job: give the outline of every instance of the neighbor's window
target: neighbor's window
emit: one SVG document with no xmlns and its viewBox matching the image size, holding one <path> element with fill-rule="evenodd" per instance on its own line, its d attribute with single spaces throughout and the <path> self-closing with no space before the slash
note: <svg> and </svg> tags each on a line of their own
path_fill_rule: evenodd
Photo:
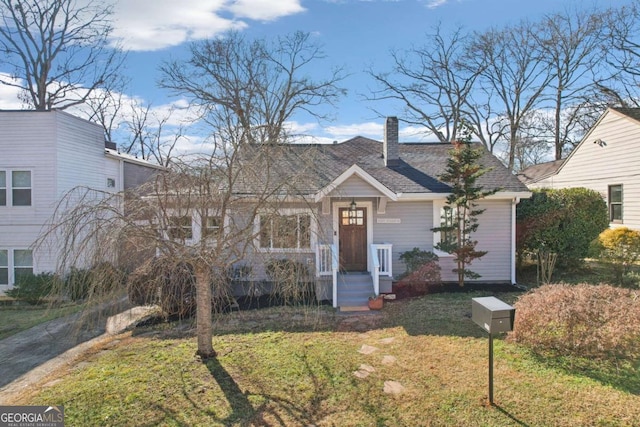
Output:
<svg viewBox="0 0 640 427">
<path fill-rule="evenodd" d="M 9 271 L 8 254 L 8 250 L 0 250 L 0 285 L 9 285 Z"/>
<path fill-rule="evenodd" d="M 6 172 L 4 171 L 0 171 L 0 206 L 6 206 L 7 202 L 7 195 L 6 176 Z"/>
<path fill-rule="evenodd" d="M 107 188 L 115 188 L 116 186 L 116 182 L 114 178 L 107 178 Z"/>
<path fill-rule="evenodd" d="M 267 215 L 260 216 L 260 248 L 283 249 L 302 249 L 311 247 L 311 216 L 305 213 L 302 214 L 266 216 Z"/>
<path fill-rule="evenodd" d="M 12 206 L 31 206 L 31 171 L 12 171 L 12 180 L 11 184 L 12 192 Z"/>
<path fill-rule="evenodd" d="M 441 210 L 441 220 L 440 227 L 453 227 L 455 219 L 454 209 L 449 206 L 444 206 Z M 455 243 L 456 239 L 456 233 L 454 229 L 450 231 L 440 231 L 440 242 L 443 243 L 450 244 Z"/>
<path fill-rule="evenodd" d="M 217 238 L 219 235 L 221 227 L 221 218 L 216 216 L 208 216 L 204 218 L 202 226 L 202 238 Z"/>
<path fill-rule="evenodd" d="M 33 274 L 33 254 L 31 250 L 14 250 L 13 254 L 14 256 L 14 281 L 17 283 L 20 277 Z"/>
<path fill-rule="evenodd" d="M 179 239 L 191 239 L 193 235 L 192 228 L 192 220 L 191 216 L 173 216 L 169 218 L 168 230 L 167 230 L 169 238 L 178 240 Z"/>
<path fill-rule="evenodd" d="M 608 192 L 609 212 L 610 222 L 622 223 L 623 207 L 623 200 L 622 185 L 611 185 Z"/>
</svg>

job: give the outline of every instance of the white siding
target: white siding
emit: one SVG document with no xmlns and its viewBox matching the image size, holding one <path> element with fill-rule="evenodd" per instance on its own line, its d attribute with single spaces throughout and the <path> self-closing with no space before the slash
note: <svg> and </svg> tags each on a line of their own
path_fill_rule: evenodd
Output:
<svg viewBox="0 0 640 427">
<path fill-rule="evenodd" d="M 585 187 L 599 192 L 606 201 L 608 196 L 608 185 L 623 184 L 623 225 L 640 230 L 640 170 L 638 166 L 640 162 L 640 123 L 612 111 L 608 111 L 574 151 L 556 176 L 551 177 L 531 186 L 533 188 L 566 188 Z M 601 144 L 594 143 L 601 140 Z"/>
<path fill-rule="evenodd" d="M 105 179 L 104 139 L 101 127 L 97 125 L 62 112 L 9 111 L 0 113 L 0 170 L 31 170 L 32 192 L 32 205 L 23 207 L 0 206 L 0 248 L 29 248 L 38 238 L 49 220 L 60 197 L 67 191 L 76 186 L 83 185 L 104 189 L 106 185 Z M 55 267 L 57 256 L 54 250 L 43 248 L 34 254 L 34 272 L 52 271 Z"/>
</svg>

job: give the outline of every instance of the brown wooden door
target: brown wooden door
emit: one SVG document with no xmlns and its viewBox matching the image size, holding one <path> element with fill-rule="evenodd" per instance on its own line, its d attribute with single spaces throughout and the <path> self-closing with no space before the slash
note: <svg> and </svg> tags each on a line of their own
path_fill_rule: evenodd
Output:
<svg viewBox="0 0 640 427">
<path fill-rule="evenodd" d="M 355 212 L 347 208 L 339 208 L 339 243 L 340 265 L 341 270 L 348 271 L 367 271 L 367 249 L 366 208 L 356 208 Z"/>
</svg>

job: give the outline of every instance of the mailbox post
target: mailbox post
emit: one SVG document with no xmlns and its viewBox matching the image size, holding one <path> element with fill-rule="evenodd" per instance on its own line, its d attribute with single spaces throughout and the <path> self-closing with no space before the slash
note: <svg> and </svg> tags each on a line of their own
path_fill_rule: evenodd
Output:
<svg viewBox="0 0 640 427">
<path fill-rule="evenodd" d="M 515 308 L 508 304 L 494 297 L 480 297 L 478 298 L 472 298 L 472 320 L 489 333 L 489 403 L 493 406 L 493 334 L 495 333 L 512 331 L 515 318 Z"/>
</svg>

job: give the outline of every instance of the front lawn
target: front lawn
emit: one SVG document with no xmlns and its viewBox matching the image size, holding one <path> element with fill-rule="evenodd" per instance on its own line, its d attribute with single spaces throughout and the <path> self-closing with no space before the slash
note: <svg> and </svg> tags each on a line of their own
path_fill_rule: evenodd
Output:
<svg viewBox="0 0 640 427">
<path fill-rule="evenodd" d="M 22 303 L 18 305 L 0 305 L 0 339 L 2 339 L 35 326 L 41 323 L 77 312 L 81 310 L 83 306 L 76 304 L 68 304 L 52 307 L 46 304 L 40 305 L 30 305 Z"/>
<path fill-rule="evenodd" d="M 470 298 L 488 294 L 476 293 L 435 294 L 386 304 L 381 313 L 356 318 L 335 315 L 327 308 L 304 311 L 283 308 L 231 313 L 218 320 L 213 345 L 220 355 L 204 363 L 194 356 L 196 349 L 189 323 L 143 327 L 95 348 L 73 368 L 48 379 L 50 385 L 23 396 L 15 404 L 64 405 L 67 426 L 104 425 L 125 426 L 186 425 L 233 426 L 634 426 L 640 419 L 640 366 L 622 363 L 618 366 L 575 359 L 554 360 L 532 355 L 526 349 L 497 338 L 495 342 L 495 408 L 487 405 L 488 335 L 470 320 Z M 495 295 L 511 303 L 518 294 Z"/>
</svg>

